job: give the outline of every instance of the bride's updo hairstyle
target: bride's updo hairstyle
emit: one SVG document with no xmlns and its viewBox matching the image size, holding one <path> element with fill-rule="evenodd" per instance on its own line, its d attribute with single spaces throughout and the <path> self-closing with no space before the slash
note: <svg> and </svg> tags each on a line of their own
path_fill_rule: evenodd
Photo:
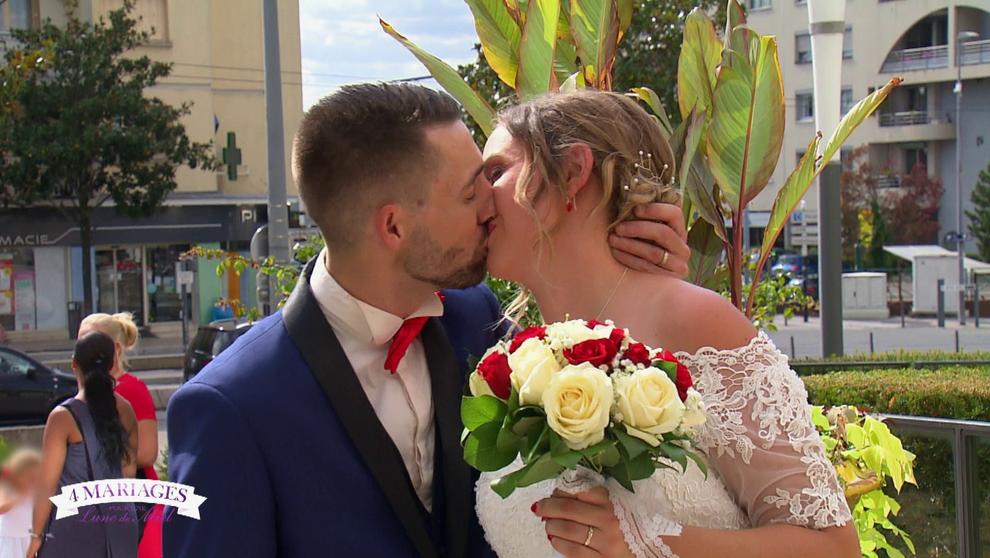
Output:
<svg viewBox="0 0 990 558">
<path fill-rule="evenodd" d="M 515 200 L 537 217 L 532 203 L 539 197 L 548 193 L 567 199 L 564 177 L 564 165 L 568 148 L 576 144 L 584 144 L 590 147 L 594 162 L 594 173 L 601 181 L 603 196 L 595 210 L 608 209 L 609 231 L 617 224 L 630 218 L 636 206 L 657 201 L 680 205 L 680 194 L 674 184 L 675 169 L 672 149 L 661 133 L 658 122 L 634 100 L 623 94 L 593 90 L 552 94 L 504 109 L 497 120 L 522 147 L 526 158 L 515 186 Z M 534 176 L 544 177 L 538 184 L 531 184 Z M 540 226 L 541 235 L 548 239 L 549 232 Z"/>
</svg>

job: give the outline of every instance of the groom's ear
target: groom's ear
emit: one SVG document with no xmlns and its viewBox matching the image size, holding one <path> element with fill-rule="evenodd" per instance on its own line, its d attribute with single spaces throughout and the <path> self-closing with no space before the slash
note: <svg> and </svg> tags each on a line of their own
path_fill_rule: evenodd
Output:
<svg viewBox="0 0 990 558">
<path fill-rule="evenodd" d="M 409 215 L 398 202 L 382 205 L 374 214 L 372 225 L 374 237 L 391 251 L 398 251 L 403 241 L 407 240 L 411 230 L 410 224 L 408 219 Z"/>
<path fill-rule="evenodd" d="M 581 143 L 577 143 L 567 148 L 563 166 L 563 177 L 568 198 L 575 198 L 589 180 L 592 174 L 594 166 L 594 159 L 591 148 L 587 144 Z"/>
</svg>

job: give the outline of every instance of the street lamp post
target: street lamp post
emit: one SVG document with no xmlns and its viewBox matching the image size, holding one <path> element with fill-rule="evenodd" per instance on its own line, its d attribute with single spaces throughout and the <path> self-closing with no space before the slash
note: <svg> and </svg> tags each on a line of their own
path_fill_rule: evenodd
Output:
<svg viewBox="0 0 990 558">
<path fill-rule="evenodd" d="M 955 124 L 956 144 L 955 148 L 956 164 L 955 188 L 956 192 L 956 221 L 957 227 L 956 242 L 958 265 L 958 272 L 959 300 L 958 315 L 960 325 L 966 325 L 966 317 L 965 300 L 967 280 L 964 264 L 965 252 L 965 237 L 963 219 L 962 165 L 961 106 L 962 100 L 961 47 L 964 42 L 978 39 L 980 34 L 970 31 L 965 31 L 957 33 L 956 52 L 957 81 L 955 85 L 956 101 L 956 113 Z"/>
<path fill-rule="evenodd" d="M 840 187 L 841 167 L 837 149 L 832 161 L 823 161 L 824 168 L 818 180 L 818 224 L 819 290 L 823 357 L 843 355 L 842 304 L 841 280 L 842 268 Z M 812 44 L 815 127 L 827 137 L 837 129 L 840 120 L 842 57 L 846 0 L 808 0 L 809 28 Z"/>
</svg>

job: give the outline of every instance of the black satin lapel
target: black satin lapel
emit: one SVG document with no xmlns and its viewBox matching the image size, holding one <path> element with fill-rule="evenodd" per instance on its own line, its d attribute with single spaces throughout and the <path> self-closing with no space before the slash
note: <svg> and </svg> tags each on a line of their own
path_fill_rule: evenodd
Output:
<svg viewBox="0 0 990 558">
<path fill-rule="evenodd" d="M 462 424 L 460 417 L 460 405 L 463 381 L 453 349 L 439 320 L 431 318 L 424 328 L 422 337 L 430 373 L 435 413 L 435 422 L 441 445 L 441 466 L 443 470 L 447 555 L 453 558 L 466 556 L 468 531 L 473 504 L 473 486 L 469 467 L 464 460 L 460 439 Z"/>
<path fill-rule="evenodd" d="M 438 557 L 417 496 L 413 490 L 398 450 L 379 420 L 339 342 L 321 310 L 309 286 L 309 281 L 316 258 L 307 264 L 296 287 L 283 309 L 284 322 L 289 333 L 342 423 L 367 468 L 375 478 L 421 557 Z"/>
</svg>

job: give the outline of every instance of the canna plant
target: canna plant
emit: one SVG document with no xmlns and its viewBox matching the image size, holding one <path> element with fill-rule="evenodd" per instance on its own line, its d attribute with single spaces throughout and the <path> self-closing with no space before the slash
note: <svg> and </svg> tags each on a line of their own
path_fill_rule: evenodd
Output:
<svg viewBox="0 0 990 558">
<path fill-rule="evenodd" d="M 860 101 L 845 116 L 832 136 L 823 144 L 821 132 L 812 137 L 804 157 L 777 193 L 752 276 L 744 285 L 743 278 L 750 256 L 744 251 L 743 228 L 729 224 L 741 222 L 745 209 L 767 185 L 779 160 L 785 124 L 783 89 L 776 38 L 758 33 L 746 25 L 746 12 L 738 0 L 728 0 L 726 27 L 720 39 L 709 13 L 697 8 L 686 16 L 683 42 L 678 62 L 676 91 L 680 121 L 675 125 L 655 92 L 642 86 L 626 92 L 648 105 L 674 149 L 692 253 L 690 279 L 697 284 L 728 293 L 730 300 L 751 319 L 762 311 L 756 307 L 762 271 L 791 214 L 819 174 L 856 127 L 872 114 L 900 81 L 898 77 Z M 546 93 L 587 88 L 612 90 L 612 71 L 621 42 L 632 20 L 634 0 L 466 0 L 474 19 L 483 54 L 497 76 L 523 101 Z M 486 136 L 492 129 L 496 111 L 482 95 L 472 89 L 453 67 L 416 45 L 384 20 L 379 20 L 382 28 L 420 60 L 443 88 L 459 101 Z"/>
</svg>

